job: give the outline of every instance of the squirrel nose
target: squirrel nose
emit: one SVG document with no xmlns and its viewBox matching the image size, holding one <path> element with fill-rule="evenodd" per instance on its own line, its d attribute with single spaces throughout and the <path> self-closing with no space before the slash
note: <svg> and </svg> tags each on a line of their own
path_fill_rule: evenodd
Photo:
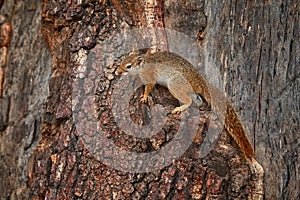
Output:
<svg viewBox="0 0 300 200">
<path fill-rule="evenodd" d="M 117 71 L 117 72 L 120 76 L 123 72 L 123 69 L 119 68 Z"/>
</svg>

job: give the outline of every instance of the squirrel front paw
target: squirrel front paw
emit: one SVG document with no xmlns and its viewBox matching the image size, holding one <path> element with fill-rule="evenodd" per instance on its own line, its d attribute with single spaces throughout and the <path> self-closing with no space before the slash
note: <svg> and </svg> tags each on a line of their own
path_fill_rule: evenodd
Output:
<svg viewBox="0 0 300 200">
<path fill-rule="evenodd" d="M 144 96 L 144 94 L 140 100 L 141 103 L 145 104 L 146 103 L 150 106 L 152 106 L 154 103 L 151 97 L 149 96 Z"/>
<path fill-rule="evenodd" d="M 148 96 L 143 95 L 141 99 L 140 100 L 141 103 L 147 103 L 148 99 Z"/>
</svg>

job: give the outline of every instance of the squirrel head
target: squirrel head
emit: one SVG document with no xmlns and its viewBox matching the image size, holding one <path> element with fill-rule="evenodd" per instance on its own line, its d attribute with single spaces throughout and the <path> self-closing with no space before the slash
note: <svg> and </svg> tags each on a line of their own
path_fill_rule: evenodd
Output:
<svg viewBox="0 0 300 200">
<path fill-rule="evenodd" d="M 136 54 L 132 54 L 124 58 L 120 65 L 120 66 L 117 72 L 119 73 L 117 74 L 123 74 L 121 73 L 127 72 L 131 74 L 133 74 L 137 73 L 140 67 L 143 63 L 144 62 L 144 58 L 141 56 Z"/>
</svg>

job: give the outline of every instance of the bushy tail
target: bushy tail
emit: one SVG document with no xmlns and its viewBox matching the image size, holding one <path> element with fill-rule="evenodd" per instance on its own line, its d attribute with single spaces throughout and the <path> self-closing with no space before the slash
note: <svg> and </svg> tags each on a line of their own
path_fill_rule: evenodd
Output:
<svg viewBox="0 0 300 200">
<path fill-rule="evenodd" d="M 224 126 L 227 131 L 235 141 L 239 147 L 242 151 L 246 158 L 252 160 L 252 158 L 255 158 L 255 154 L 254 150 L 247 132 L 242 123 L 237 113 L 222 92 L 217 88 L 209 84 L 208 85 L 212 108 L 212 111 L 217 115 L 220 121 L 224 123 Z"/>
<path fill-rule="evenodd" d="M 231 104 L 228 103 L 227 106 L 225 119 L 225 123 L 224 125 L 229 134 L 230 134 L 238 145 L 244 154 L 246 158 L 250 159 L 255 158 L 255 153 L 249 137 L 247 132 L 244 127 L 238 115 L 234 109 Z"/>
</svg>

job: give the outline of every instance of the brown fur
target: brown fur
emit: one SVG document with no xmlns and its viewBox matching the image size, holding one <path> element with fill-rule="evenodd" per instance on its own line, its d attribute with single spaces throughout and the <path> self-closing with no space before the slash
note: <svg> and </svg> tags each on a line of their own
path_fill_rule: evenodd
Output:
<svg viewBox="0 0 300 200">
<path fill-rule="evenodd" d="M 180 113 L 191 105 L 192 101 L 191 94 L 194 93 L 204 98 L 206 104 L 213 109 L 221 120 L 224 120 L 224 126 L 227 131 L 233 138 L 247 159 L 251 161 L 256 157 L 248 135 L 238 115 L 229 102 L 219 90 L 210 85 L 198 71 L 188 61 L 173 53 L 167 52 L 159 52 L 151 54 L 145 54 L 141 55 L 135 54 L 127 56 L 122 62 L 118 71 L 120 74 L 127 70 L 127 64 L 131 64 L 131 68 L 135 68 L 138 74 L 145 86 L 145 92 L 140 102 L 146 102 L 149 94 L 157 82 L 160 75 L 166 76 L 170 78 L 170 82 L 167 86 L 171 94 L 176 98 L 183 103 L 183 105 L 174 109 L 172 113 Z"/>
</svg>

